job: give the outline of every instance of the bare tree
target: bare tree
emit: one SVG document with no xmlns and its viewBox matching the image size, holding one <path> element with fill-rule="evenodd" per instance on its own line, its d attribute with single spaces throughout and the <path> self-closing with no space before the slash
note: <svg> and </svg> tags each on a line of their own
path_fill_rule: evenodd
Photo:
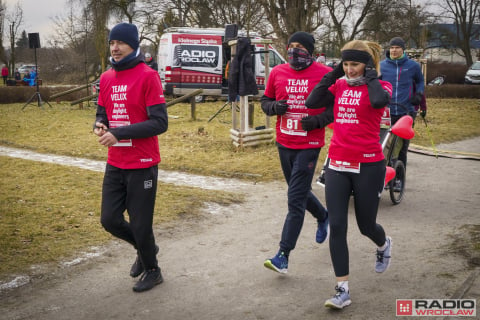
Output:
<svg viewBox="0 0 480 320">
<path fill-rule="evenodd" d="M 477 28 L 477 34 L 474 33 L 474 24 L 479 22 L 480 18 L 480 0 L 443 0 L 440 5 L 445 11 L 447 18 L 452 19 L 456 28 L 455 41 L 465 58 L 467 65 L 471 65 L 473 61 L 471 50 L 471 40 L 479 36 Z"/>
<path fill-rule="evenodd" d="M 8 64 L 11 75 L 15 69 L 15 65 L 16 57 L 15 59 L 16 46 L 16 42 L 20 29 L 23 24 L 23 10 L 20 3 L 17 2 L 10 14 L 6 14 L 6 21 L 9 27 L 10 57 Z"/>
<path fill-rule="evenodd" d="M 237 24 L 239 28 L 249 31 L 251 30 L 263 34 L 269 29 L 266 25 L 262 4 L 255 0 L 233 0 L 228 2 L 224 1 L 216 1 L 216 5 L 213 9 L 214 15 L 219 23 L 221 28 L 227 24 Z"/>
<path fill-rule="evenodd" d="M 279 41 L 282 45 L 278 48 L 283 48 L 287 42 L 290 35 L 297 31 L 303 31 L 311 33 L 321 26 L 324 22 L 321 12 L 322 1 L 316 0 L 258 0 L 263 5 L 265 17 L 271 25 L 273 32 L 278 38 Z M 286 50 L 282 50 L 284 54 Z"/>
<path fill-rule="evenodd" d="M 65 76 L 65 81 L 78 83 L 84 80 L 88 82 L 91 78 L 97 77 L 101 70 L 99 67 L 101 64 L 100 56 L 97 51 L 95 27 L 92 22 L 92 18 L 86 7 L 80 8 L 73 2 L 69 2 L 69 10 L 66 10 L 67 15 L 62 17 L 56 17 L 53 19 L 56 26 L 56 37 L 50 42 L 51 50 L 47 64 L 52 64 L 52 66 L 42 73 L 47 77 L 50 70 L 55 70 L 57 73 Z M 104 53 L 105 60 L 107 55 L 106 48 L 106 39 L 104 39 L 100 46 Z"/>
<path fill-rule="evenodd" d="M 135 23 L 139 29 L 140 37 L 140 41 L 144 40 L 150 43 L 149 47 L 151 47 L 151 53 L 156 54 L 159 43 L 160 35 L 166 27 L 165 22 L 165 18 L 171 10 L 172 5 L 165 2 L 165 0 L 143 0 L 143 1 L 136 3 L 135 14 Z M 171 14 L 172 21 L 178 21 L 178 16 Z"/>
<path fill-rule="evenodd" d="M 229 1 L 217 0 L 196 0 L 191 3 L 190 9 L 186 16 L 189 25 L 196 27 L 216 27 L 223 28 L 227 24 L 237 24 L 239 28 L 247 31 L 248 32 L 253 31 L 257 32 L 265 30 L 265 26 L 263 12 L 263 8 L 259 1 L 253 0 L 233 0 Z"/>
<path fill-rule="evenodd" d="M 327 9 L 329 13 L 329 17 L 327 23 L 330 29 L 329 39 L 334 48 L 336 48 L 336 54 L 338 55 L 340 48 L 347 42 L 354 39 L 365 31 L 363 27 L 365 19 L 373 8 L 378 0 L 321 0 L 321 2 Z"/>
<path fill-rule="evenodd" d="M 98 55 L 100 59 L 101 67 L 102 72 L 106 70 L 106 64 L 108 55 L 107 44 L 108 35 L 107 24 L 108 18 L 110 17 L 111 3 L 109 0 L 93 0 L 88 4 L 86 12 L 91 12 L 92 29 L 94 36 L 94 41 L 96 50 Z"/>
<path fill-rule="evenodd" d="M 6 64 L 7 62 L 5 51 L 4 46 L 3 48 L 4 32 L 4 26 L 6 10 L 6 6 L 3 2 L 3 0 L 0 0 L 0 61 L 1 61 Z"/>
<path fill-rule="evenodd" d="M 110 10 L 109 14 L 115 15 L 121 18 L 123 18 L 123 16 L 127 17 L 129 23 L 133 23 L 133 21 L 135 14 L 135 4 L 136 0 L 111 0 L 105 2 L 109 2 Z M 95 0 L 92 2 L 96 2 Z"/>
<path fill-rule="evenodd" d="M 19 48 L 28 48 L 29 46 L 29 40 L 27 34 L 25 30 L 24 29 L 21 33 L 21 34 L 16 42 L 16 47 Z"/>
<path fill-rule="evenodd" d="M 425 43 L 424 30 L 426 25 L 434 21 L 434 14 L 428 10 L 427 5 L 413 5 L 411 0 L 400 0 L 393 2 L 386 0 L 377 0 L 366 17 L 363 27 L 363 37 L 376 41 L 382 44 L 387 43 L 393 37 L 397 36 L 401 37 L 406 41 L 407 47 L 424 47 Z"/>
<path fill-rule="evenodd" d="M 156 50 L 160 36 L 167 27 L 190 27 L 209 28 L 216 27 L 223 28 L 227 24 L 235 23 L 242 29 L 249 31 L 254 31 L 263 35 L 266 30 L 271 30 L 263 16 L 263 8 L 256 0 L 233 0 L 229 1 L 219 0 L 144 0 L 136 3 L 135 16 L 135 20 L 138 24 L 142 39 L 150 41 Z"/>
<path fill-rule="evenodd" d="M 194 6 L 196 1 L 194 0 L 171 0 L 169 1 L 164 1 L 168 3 L 169 4 L 165 4 L 169 7 L 169 10 L 170 14 L 176 15 L 178 17 L 175 19 L 178 24 L 176 25 L 169 25 L 172 26 L 188 26 L 188 18 L 187 18 L 190 14 L 193 6 Z M 174 19 L 169 19 L 172 20 Z"/>
</svg>

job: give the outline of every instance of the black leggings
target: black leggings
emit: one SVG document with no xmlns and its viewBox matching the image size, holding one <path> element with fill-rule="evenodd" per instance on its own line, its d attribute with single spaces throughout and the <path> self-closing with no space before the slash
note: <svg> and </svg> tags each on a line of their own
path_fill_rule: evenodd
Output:
<svg viewBox="0 0 480 320">
<path fill-rule="evenodd" d="M 349 258 L 347 240 L 348 214 L 349 200 L 353 190 L 355 213 L 357 224 L 361 233 L 369 238 L 378 246 L 382 246 L 386 240 L 385 232 L 381 225 L 376 223 L 377 212 L 380 196 L 383 189 L 386 169 L 384 161 L 370 163 L 362 163 L 360 173 L 342 172 L 332 170 L 327 167 L 325 174 L 325 190 L 326 202 L 329 214 L 330 232 L 329 244 L 331 257 L 335 274 L 338 278 L 349 274 Z"/>
</svg>

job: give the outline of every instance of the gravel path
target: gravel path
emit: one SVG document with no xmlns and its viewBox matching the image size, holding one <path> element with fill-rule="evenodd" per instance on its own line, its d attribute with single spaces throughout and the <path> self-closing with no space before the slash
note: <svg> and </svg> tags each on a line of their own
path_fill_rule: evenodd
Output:
<svg viewBox="0 0 480 320">
<path fill-rule="evenodd" d="M 223 207 L 205 207 L 202 218 L 183 220 L 156 226 L 156 237 L 160 247 L 159 260 L 166 281 L 152 290 L 141 294 L 134 293 L 131 288 L 135 282 L 127 274 L 135 256 L 134 250 L 120 241 L 113 241 L 101 248 L 92 249 L 91 256 L 79 253 L 79 262 L 47 268 L 38 267 L 29 275 L 17 275 L 27 283 L 12 289 L 0 288 L 0 314 L 2 319 L 132 319 L 326 319 L 395 319 L 396 299 L 445 298 L 453 297 L 463 287 L 462 296 L 479 299 L 480 286 L 477 276 L 465 257 L 450 249 L 454 239 L 464 233 L 462 225 L 473 224 L 480 225 L 480 161 L 433 157 L 410 152 L 406 194 L 405 199 L 397 206 L 392 205 L 386 191 L 382 196 L 378 220 L 394 240 L 392 264 L 387 273 L 379 275 L 374 272 L 375 250 L 374 244 L 360 234 L 353 215 L 353 207 L 350 208 L 349 243 L 351 276 L 350 283 L 352 305 L 339 313 L 324 308 L 322 303 L 332 295 L 335 284 L 327 243 L 320 245 L 314 241 L 316 223 L 308 214 L 296 249 L 292 252 L 288 273 L 285 277 L 263 268 L 263 260 L 272 256 L 277 249 L 281 229 L 286 210 L 286 189 L 283 182 L 251 184 L 239 181 L 186 175 L 179 179 L 179 173 L 165 172 L 158 174 L 172 183 L 227 189 L 240 188 L 247 198 L 245 203 Z M 103 164 L 79 159 L 50 157 L 34 154 L 31 160 L 55 162 L 62 165 L 77 165 L 90 170 L 103 170 Z M 438 147 L 479 153 L 480 139 Z M 0 147 L 0 154 L 22 158 L 31 153 L 22 151 L 16 153 L 9 148 Z M 323 202 L 323 188 L 314 184 L 313 188 Z"/>
</svg>

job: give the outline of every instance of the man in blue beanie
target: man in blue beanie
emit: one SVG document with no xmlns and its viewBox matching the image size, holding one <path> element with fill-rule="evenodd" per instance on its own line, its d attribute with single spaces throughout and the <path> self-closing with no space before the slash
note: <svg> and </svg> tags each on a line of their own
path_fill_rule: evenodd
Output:
<svg viewBox="0 0 480 320">
<path fill-rule="evenodd" d="M 419 63 L 413 60 L 409 59 L 405 52 L 405 41 L 399 37 L 393 37 L 389 43 L 389 48 L 386 54 L 386 59 L 382 61 L 380 65 L 381 73 L 381 79 L 390 82 L 393 88 L 391 104 L 389 105 L 392 125 L 396 123 L 402 116 L 409 114 L 415 119 L 416 115 L 416 108 L 421 102 L 424 91 L 424 78 Z M 402 161 L 407 168 L 407 155 L 409 140 L 404 140 L 398 159 Z M 393 187 L 399 191 L 402 187 L 398 185 Z"/>
<path fill-rule="evenodd" d="M 135 277 L 142 275 L 132 289 L 136 292 L 145 291 L 164 281 L 156 257 L 159 249 L 155 242 L 152 223 L 156 196 L 158 173 L 158 165 L 160 158 L 158 135 L 166 131 L 168 127 L 168 120 L 165 100 L 160 79 L 158 73 L 146 65 L 140 52 L 137 27 L 133 24 L 119 23 L 111 31 L 108 38 L 111 56 L 110 61 L 113 67 L 101 75 L 98 102 L 94 132 L 99 138 L 98 142 L 109 149 L 102 190 L 101 221 L 103 227 L 114 236 L 131 244 L 137 250 L 137 257 L 130 271 L 130 276 Z M 128 223 L 124 216 L 126 210 L 129 216 Z"/>
<path fill-rule="evenodd" d="M 113 27 L 109 35 L 109 42 L 113 40 L 120 40 L 128 44 L 135 52 L 139 47 L 139 42 L 138 31 L 136 25 L 127 23 L 120 23 Z"/>
</svg>

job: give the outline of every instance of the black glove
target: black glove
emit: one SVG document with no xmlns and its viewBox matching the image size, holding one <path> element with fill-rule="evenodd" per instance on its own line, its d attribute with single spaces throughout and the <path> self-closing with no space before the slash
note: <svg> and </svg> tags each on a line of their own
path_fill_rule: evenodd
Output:
<svg viewBox="0 0 480 320">
<path fill-rule="evenodd" d="M 421 110 L 420 113 L 421 117 L 424 118 L 426 117 L 427 110 Z"/>
<path fill-rule="evenodd" d="M 328 73 L 334 77 L 332 78 L 338 79 L 344 76 L 345 74 L 343 67 L 343 61 L 340 61 L 331 72 Z"/>
<path fill-rule="evenodd" d="M 286 113 L 288 106 L 289 105 L 285 102 L 288 100 L 280 100 L 275 102 L 273 106 L 273 111 L 278 115 L 282 115 Z"/>
<path fill-rule="evenodd" d="M 411 99 L 410 101 L 412 105 L 416 106 L 420 105 L 420 102 L 421 104 L 423 94 L 419 92 L 417 92 Z"/>
<path fill-rule="evenodd" d="M 319 128 L 319 125 L 318 118 L 314 116 L 309 115 L 301 119 L 301 125 L 303 130 L 306 131 L 310 131 Z"/>
<path fill-rule="evenodd" d="M 378 76 L 377 72 L 375 68 L 375 65 L 372 58 L 370 56 L 370 58 L 366 65 L 364 75 L 367 80 L 367 82 L 378 78 Z"/>
</svg>

